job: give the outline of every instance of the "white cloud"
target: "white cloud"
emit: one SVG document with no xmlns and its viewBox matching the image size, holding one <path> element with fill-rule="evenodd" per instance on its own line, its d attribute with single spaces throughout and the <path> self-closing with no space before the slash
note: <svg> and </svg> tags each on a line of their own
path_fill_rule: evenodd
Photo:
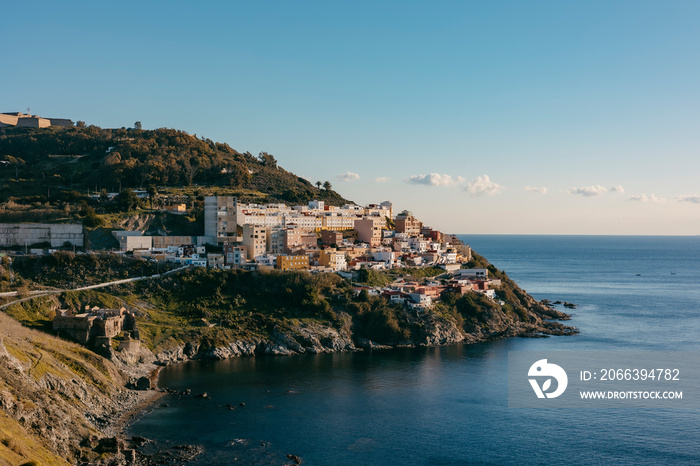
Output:
<svg viewBox="0 0 700 466">
<path fill-rule="evenodd" d="M 471 196 L 476 197 L 482 195 L 482 194 L 493 195 L 497 194 L 503 191 L 505 187 L 491 181 L 488 175 L 482 175 L 472 180 L 468 185 L 466 189 L 470 194 Z"/>
<path fill-rule="evenodd" d="M 632 201 L 643 202 L 653 202 L 658 203 L 667 201 L 666 200 L 666 199 L 658 197 L 653 194 L 649 195 L 645 194 L 641 194 L 639 195 L 635 195 L 630 197 L 628 200 Z"/>
<path fill-rule="evenodd" d="M 524 191 L 542 194 L 546 194 L 548 190 L 548 188 L 544 187 L 534 187 L 526 186 Z"/>
<path fill-rule="evenodd" d="M 356 173 L 355 173 L 348 171 L 348 172 L 341 174 L 337 176 L 338 180 L 345 182 L 349 182 L 354 181 L 360 179 L 360 176 Z"/>
<path fill-rule="evenodd" d="M 567 191 L 571 194 L 580 195 L 587 197 L 598 196 L 607 193 L 608 191 L 606 188 L 600 185 L 596 185 L 594 186 L 583 187 L 577 188 L 571 188 Z"/>
<path fill-rule="evenodd" d="M 624 193 L 625 191 L 623 187 L 624 186 L 618 185 L 611 187 L 610 190 L 612 192 L 620 193 Z"/>
<path fill-rule="evenodd" d="M 678 201 L 685 202 L 689 202 L 693 203 L 700 204 L 700 195 L 682 195 L 677 198 Z"/>
<path fill-rule="evenodd" d="M 466 180 L 463 177 L 459 176 L 454 179 L 451 175 L 445 174 L 432 173 L 428 175 L 417 175 L 409 177 L 408 182 L 412 184 L 420 184 L 434 186 L 450 186 L 462 183 Z"/>
<path fill-rule="evenodd" d="M 377 177 L 376 179 L 375 177 L 375 182 L 378 183 L 386 183 L 390 181 L 390 178 L 388 177 Z"/>
</svg>

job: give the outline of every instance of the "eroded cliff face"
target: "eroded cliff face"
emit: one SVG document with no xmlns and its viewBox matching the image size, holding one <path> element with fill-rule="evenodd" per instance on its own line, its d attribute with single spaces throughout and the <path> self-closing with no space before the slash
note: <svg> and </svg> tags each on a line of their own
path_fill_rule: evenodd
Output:
<svg viewBox="0 0 700 466">
<path fill-rule="evenodd" d="M 124 389 L 128 378 L 113 363 L 80 346 L 22 326 L 0 312 L 0 464 L 20 464 L 33 460 L 40 464 L 64 464 L 98 460 L 105 446 L 99 441 L 114 434 L 117 420 L 153 392 L 140 392 Z"/>
</svg>

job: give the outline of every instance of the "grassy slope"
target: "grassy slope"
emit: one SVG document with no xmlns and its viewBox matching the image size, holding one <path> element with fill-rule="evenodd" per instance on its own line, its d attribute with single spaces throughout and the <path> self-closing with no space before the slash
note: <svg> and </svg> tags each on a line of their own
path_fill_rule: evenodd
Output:
<svg viewBox="0 0 700 466">
<path fill-rule="evenodd" d="M 38 438 L 30 433 L 19 423 L 0 410 L 0 465 L 19 465 L 30 461 L 34 461 L 38 464 L 47 465 L 66 465 L 71 464 L 64 459 L 59 457 L 40 442 Z"/>
<path fill-rule="evenodd" d="M 66 464 L 66 460 L 82 455 L 86 458 L 96 458 L 95 454 L 86 449 L 78 450 L 78 443 L 87 436 L 99 434 L 86 416 L 100 416 L 104 407 L 111 405 L 111 400 L 122 391 L 124 380 L 112 363 L 79 345 L 25 327 L 0 312 L 0 326 L 2 333 L 0 352 L 0 402 L 4 411 L 0 413 L 0 463 L 19 464 L 24 461 L 36 461 L 40 464 Z"/>
</svg>

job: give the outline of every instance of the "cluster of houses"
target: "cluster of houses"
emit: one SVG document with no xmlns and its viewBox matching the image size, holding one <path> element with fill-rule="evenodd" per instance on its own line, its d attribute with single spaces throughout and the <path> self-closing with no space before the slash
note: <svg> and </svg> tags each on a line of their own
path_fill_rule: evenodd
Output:
<svg viewBox="0 0 700 466">
<path fill-rule="evenodd" d="M 304 270 L 315 272 L 336 272 L 352 280 L 354 271 L 364 268 L 378 270 L 402 267 L 439 266 L 447 273 L 440 281 L 415 282 L 400 280 L 383 289 L 367 289 L 370 294 L 381 295 L 393 302 L 400 302 L 414 308 L 429 308 L 442 293 L 449 291 L 463 294 L 473 290 L 494 298 L 494 288 L 500 286 L 500 280 L 489 279 L 487 269 L 463 269 L 461 265 L 471 260 L 471 249 L 457 238 L 425 226 L 407 210 L 394 216 L 392 202 L 387 202 L 361 207 L 355 205 L 327 206 L 323 201 L 313 201 L 301 206 L 288 206 L 284 204 L 270 204 L 264 205 L 239 203 L 235 197 L 211 196 L 205 199 L 205 235 L 200 237 L 182 236 L 145 236 L 135 231 L 113 231 L 122 251 L 131 251 L 135 256 L 187 265 L 218 268 L 255 270 L 259 269 Z"/>
<path fill-rule="evenodd" d="M 369 295 L 382 296 L 390 302 L 403 304 L 414 310 L 428 309 L 446 292 L 450 292 L 460 295 L 473 291 L 484 294 L 492 299 L 496 299 L 495 289 L 501 285 L 501 280 L 489 278 L 487 269 L 479 268 L 461 269 L 449 274 L 450 279 L 442 279 L 438 281 L 434 279 L 427 279 L 423 282 L 408 280 L 401 277 L 385 288 L 373 287 L 355 287 L 356 294 L 366 289 Z"/>
<path fill-rule="evenodd" d="M 134 255 L 189 265 L 223 268 L 275 268 L 283 270 L 342 271 L 365 267 L 375 269 L 440 265 L 448 271 L 459 269 L 459 263 L 470 260 L 471 250 L 454 236 L 426 227 L 409 212 L 405 211 L 393 217 L 392 204 L 388 202 L 361 207 L 355 205 L 329 206 L 322 201 L 313 201 L 301 206 L 288 206 L 284 204 L 271 204 L 263 205 L 239 203 L 235 197 L 211 196 L 205 199 L 205 233 L 203 237 L 177 236 L 144 236 L 138 231 L 116 231 L 112 233 L 119 242 L 121 251 L 132 251 Z"/>
</svg>

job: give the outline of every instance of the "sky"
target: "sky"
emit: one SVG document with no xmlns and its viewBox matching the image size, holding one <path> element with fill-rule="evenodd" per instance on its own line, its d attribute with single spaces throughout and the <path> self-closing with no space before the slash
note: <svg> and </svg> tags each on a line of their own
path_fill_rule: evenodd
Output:
<svg viewBox="0 0 700 466">
<path fill-rule="evenodd" d="M 132 127 L 139 120 L 145 129 L 173 128 L 230 145 L 241 152 L 271 152 L 282 167 L 314 182 L 328 180 L 341 195 L 361 205 L 391 200 L 396 211 L 409 210 L 427 225 L 446 232 L 465 234 L 563 234 L 700 235 L 700 27 L 700 1 L 684 1 L 392 1 L 67 1 L 38 1 L 3 4 L 0 24 L 4 40 L 0 61 L 0 112 L 28 111 L 39 116 L 80 120 L 105 128 Z"/>
</svg>

